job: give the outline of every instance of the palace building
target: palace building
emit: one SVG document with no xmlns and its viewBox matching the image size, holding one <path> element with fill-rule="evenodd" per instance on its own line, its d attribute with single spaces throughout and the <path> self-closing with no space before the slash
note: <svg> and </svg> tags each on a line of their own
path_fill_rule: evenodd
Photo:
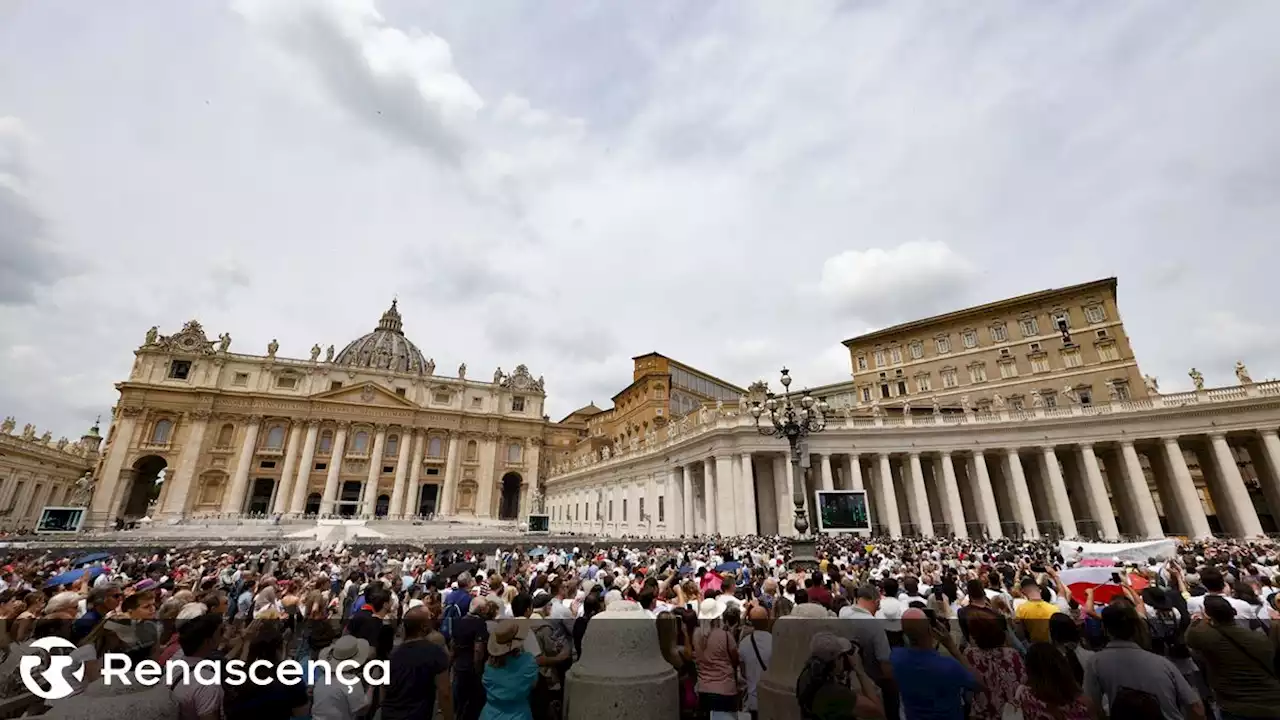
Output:
<svg viewBox="0 0 1280 720">
<path fill-rule="evenodd" d="M 671 413 L 640 442 L 611 442 L 582 454 L 559 454 L 549 469 L 546 504 L 554 529 L 605 534 L 794 533 L 792 491 L 798 484 L 811 524 L 815 490 L 865 490 L 875 529 L 891 535 L 1145 538 L 1173 534 L 1200 538 L 1219 532 L 1245 538 L 1280 529 L 1280 381 L 1254 382 L 1242 362 L 1236 365 L 1237 386 L 1206 389 L 1199 371 L 1190 370 L 1195 390 L 1161 395 L 1155 378 L 1143 377 L 1122 326 L 1113 278 L 1026 295 L 896 326 L 845 341 L 851 358 L 851 380 L 809 391 L 830 405 L 825 430 L 807 438 L 806 468 L 796 477 L 784 441 L 761 435 L 749 410 L 765 386 L 757 383 L 731 403 L 705 402 L 692 413 Z M 593 438 L 591 406 L 567 418 Z"/>
<path fill-rule="evenodd" d="M 516 519 L 526 513 L 539 485 L 540 454 L 545 432 L 543 378 L 534 378 L 524 365 L 480 379 L 468 377 L 465 363 L 452 375 L 437 374 L 435 364 L 407 336 L 395 301 L 371 332 L 348 343 L 340 352 L 316 344 L 305 358 L 284 357 L 273 339 L 263 355 L 232 352 L 229 333 L 211 341 L 194 319 L 172 336 L 152 328 L 136 355 L 130 377 L 117 385 L 119 396 L 97 471 L 98 486 L 91 502 L 90 523 L 100 527 L 119 518 L 173 519 L 198 517 L 313 516 L 396 519 L 431 515 L 470 518 Z"/>
<path fill-rule="evenodd" d="M 63 506 L 76 498 L 77 482 L 92 471 L 99 457 L 98 453 L 102 440 L 96 424 L 77 441 L 73 442 L 64 437 L 54 441 L 49 430 L 39 435 L 33 425 L 27 423 L 20 433 L 15 431 L 16 420 L 8 416 L 0 425 L 0 529 L 7 532 L 34 529 L 44 506 Z"/>
</svg>

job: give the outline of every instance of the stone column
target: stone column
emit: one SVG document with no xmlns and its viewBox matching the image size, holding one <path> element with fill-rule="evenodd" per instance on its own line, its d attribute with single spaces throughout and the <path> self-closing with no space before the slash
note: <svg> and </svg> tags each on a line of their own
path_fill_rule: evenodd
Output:
<svg viewBox="0 0 1280 720">
<path fill-rule="evenodd" d="M 371 518 L 375 516 L 376 501 L 378 494 L 379 479 L 381 474 L 387 426 L 378 424 L 375 428 L 375 438 L 373 448 L 369 460 L 369 467 L 362 496 L 361 515 Z"/>
<path fill-rule="evenodd" d="M 184 440 L 181 453 L 172 477 L 165 482 L 171 485 L 166 492 L 161 514 L 166 517 L 180 517 L 186 513 L 186 503 L 193 481 L 197 462 L 201 453 L 208 421 L 212 414 L 206 410 L 197 410 L 190 414 L 192 422 Z"/>
<path fill-rule="evenodd" d="M 1135 500 L 1140 530 L 1147 539 L 1163 538 L 1164 534 L 1155 505 L 1133 442 L 1129 440 L 1121 441 L 1121 449 L 1123 457 L 1123 474 L 1130 495 Z"/>
<path fill-rule="evenodd" d="M 717 520 L 718 506 L 718 495 L 717 490 L 720 484 L 720 478 L 715 476 L 715 458 L 706 458 L 702 461 L 703 471 L 703 482 L 706 534 L 715 535 L 720 530 Z"/>
<path fill-rule="evenodd" d="M 834 485 L 831 461 L 832 459 L 830 455 L 825 453 L 820 456 L 820 485 L 819 490 L 826 491 L 835 490 Z"/>
<path fill-rule="evenodd" d="M 1180 508 L 1189 525 L 1187 529 L 1195 539 L 1205 539 L 1213 536 L 1200 498 L 1196 490 L 1177 436 L 1161 438 L 1167 468 L 1171 477 L 1169 485 L 1177 497 Z M 1276 434 L 1271 431 L 1273 439 Z"/>
<path fill-rule="evenodd" d="M 1063 475 L 1053 446 L 1042 446 L 1041 451 L 1041 461 L 1048 487 L 1047 489 L 1052 500 L 1057 517 L 1055 519 L 1061 526 L 1064 538 L 1074 538 L 1078 536 L 1075 520 Z"/>
<path fill-rule="evenodd" d="M 278 486 L 273 500 L 272 513 L 282 515 L 287 512 L 290 498 L 290 491 L 293 484 L 301 448 L 303 426 L 301 422 L 293 421 L 285 449 L 285 459 Z"/>
<path fill-rule="evenodd" d="M 715 458 L 715 467 L 717 498 L 717 521 L 716 525 L 720 533 L 727 535 L 737 535 L 735 518 L 737 511 L 734 488 L 734 469 L 733 456 L 723 452 Z"/>
<path fill-rule="evenodd" d="M 406 485 L 409 466 L 409 454 L 411 450 L 411 443 L 415 440 L 416 432 L 402 427 L 399 435 L 398 454 L 392 495 L 388 509 L 388 518 L 395 519 L 401 518 L 406 490 Z M 420 446 L 420 441 L 416 444 Z"/>
<path fill-rule="evenodd" d="M 742 491 L 738 494 L 740 511 L 736 529 L 739 534 L 758 534 L 756 489 L 752 453 L 741 453 L 740 460 L 741 466 L 739 490 Z"/>
<path fill-rule="evenodd" d="M 256 447 L 256 442 L 262 419 L 261 416 L 252 416 L 249 421 L 240 454 L 233 481 L 228 493 L 223 498 L 222 513 L 242 513 L 248 486 L 248 478 Z"/>
<path fill-rule="evenodd" d="M 125 458 L 127 457 L 141 408 L 121 407 L 115 428 L 111 433 L 111 441 L 104 464 L 102 475 L 91 501 L 90 514 L 97 524 L 106 525 L 116 517 L 118 505 L 115 501 L 124 490 L 125 483 L 120 482 Z"/>
<path fill-rule="evenodd" d="M 441 509 L 440 514 L 446 516 L 452 515 L 454 511 L 454 499 L 458 482 L 459 442 L 458 431 L 450 430 L 445 465 L 446 465 L 444 482 L 442 490 L 443 494 L 440 503 Z"/>
<path fill-rule="evenodd" d="M 307 432 L 304 442 L 302 452 L 292 490 L 289 508 L 289 515 L 299 516 L 305 513 L 305 506 L 310 477 L 314 463 L 314 455 L 320 428 L 320 421 L 314 419 L 307 422 Z"/>
<path fill-rule="evenodd" d="M 1111 506 L 1106 486 L 1103 480 L 1092 444 L 1086 443 L 1079 446 L 1080 464 L 1083 469 L 1089 507 L 1099 525 L 1102 539 L 1108 541 L 1115 541 L 1119 539 L 1118 526 L 1114 510 Z"/>
<path fill-rule="evenodd" d="M 901 523 L 892 474 L 890 458 L 887 453 L 879 453 L 878 458 L 879 470 L 877 492 L 883 499 L 884 508 L 887 515 L 883 522 L 892 538 L 898 538 L 902 537 Z"/>
<path fill-rule="evenodd" d="M 682 519 L 681 532 L 691 536 L 695 534 L 696 527 L 695 523 L 694 492 L 692 484 L 692 468 L 688 466 L 676 466 L 672 471 L 678 473 L 681 490 L 680 510 Z"/>
<path fill-rule="evenodd" d="M 922 537 L 934 537 L 933 521 L 926 492 L 919 453 L 914 451 L 909 453 L 910 480 L 909 487 L 914 500 L 915 508 L 918 514 L 916 518 Z"/>
<path fill-rule="evenodd" d="M 666 511 L 669 515 L 667 522 L 669 536 L 678 537 L 683 534 L 685 525 L 684 518 L 685 494 L 683 476 L 683 469 L 679 466 L 672 466 L 668 472 L 666 497 L 668 498 Z"/>
<path fill-rule="evenodd" d="M 502 443 L 498 443 L 498 436 L 491 434 L 481 435 L 479 447 L 479 467 L 477 471 L 477 480 L 479 484 L 476 513 L 477 517 L 496 517 L 499 513 L 493 512 L 495 484 L 500 483 L 500 475 L 496 471 L 499 466 L 499 459 L 498 454 Z M 499 499 L 502 492 L 499 488 Z"/>
<path fill-rule="evenodd" d="M 976 486 L 975 498 L 989 538 L 998 539 L 1004 537 L 994 493 L 983 450 L 974 450 L 972 457 L 973 472 L 971 476 Z"/>
<path fill-rule="evenodd" d="M 421 491 L 421 473 L 427 439 L 424 431 L 416 429 L 412 432 L 414 436 L 414 445 L 409 466 L 409 474 L 408 485 L 402 499 L 401 518 L 410 518 L 416 516 L 418 511 Z M 392 507 L 397 507 L 394 501 Z"/>
<path fill-rule="evenodd" d="M 775 508 L 778 518 L 778 536 L 788 536 L 794 534 L 790 520 L 792 508 L 790 486 L 790 465 L 785 455 L 774 455 L 772 461 L 772 472 L 775 491 Z"/>
<path fill-rule="evenodd" d="M 656 625 L 634 601 L 617 601 L 597 617 L 604 621 L 589 624 L 582 644 L 583 655 L 566 674 L 563 717 L 567 720 L 600 720 L 605 717 L 622 720 L 663 720 L 679 716 L 679 692 L 676 672 L 662 655 Z"/>
<path fill-rule="evenodd" d="M 951 451 L 945 451 L 939 454 L 942 467 L 943 492 L 947 498 L 948 521 L 956 538 L 964 539 L 968 537 L 963 510 L 963 506 L 955 473 Z"/>
<path fill-rule="evenodd" d="M 844 489 L 855 490 L 864 490 L 865 487 L 862 473 L 860 457 L 858 453 L 851 453 L 847 455 L 849 471 L 849 486 Z"/>
<path fill-rule="evenodd" d="M 1025 538 L 1032 539 L 1039 538 L 1039 533 L 1027 483 L 1018 448 L 1009 448 L 1005 451 L 1014 508 L 1018 521 L 1022 526 Z"/>
<path fill-rule="evenodd" d="M 1209 435 L 1215 462 L 1226 499 L 1230 503 L 1234 516 L 1238 519 L 1239 527 L 1235 529 L 1235 533 L 1242 537 L 1257 537 L 1263 534 L 1259 519 L 1223 432 L 1216 432 Z"/>
<path fill-rule="evenodd" d="M 349 423 L 341 420 L 338 424 L 331 450 L 331 454 L 326 476 L 325 487 L 321 507 L 321 515 L 330 515 L 334 513 L 339 489 L 339 477 L 345 450 L 345 444 Z"/>
</svg>

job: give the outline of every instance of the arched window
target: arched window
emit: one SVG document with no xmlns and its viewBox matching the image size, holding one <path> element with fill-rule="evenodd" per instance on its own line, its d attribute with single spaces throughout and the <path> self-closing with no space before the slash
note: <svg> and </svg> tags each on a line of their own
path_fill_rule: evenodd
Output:
<svg viewBox="0 0 1280 720">
<path fill-rule="evenodd" d="M 475 462 L 478 458 L 478 443 L 474 440 L 469 440 L 466 449 L 466 460 L 469 462 Z"/>
<path fill-rule="evenodd" d="M 428 457 L 441 457 L 442 453 L 442 441 L 440 437 L 436 436 L 429 437 L 428 446 Z"/>
<path fill-rule="evenodd" d="M 518 443 L 512 443 L 508 445 L 508 453 L 507 461 L 510 463 L 517 463 L 521 461 L 522 449 L 521 445 Z"/>
<path fill-rule="evenodd" d="M 353 452 L 364 453 L 368 451 L 368 432 L 360 431 L 354 435 L 352 448 Z"/>
<path fill-rule="evenodd" d="M 392 435 L 388 435 L 385 442 L 384 455 L 389 457 L 397 455 L 398 443 L 398 435 Z"/>
<path fill-rule="evenodd" d="M 323 454 L 327 454 L 331 453 L 334 438 L 332 430 L 324 430 L 321 434 L 319 440 L 319 452 Z"/>
<path fill-rule="evenodd" d="M 274 425 L 268 431 L 265 443 L 265 447 L 269 449 L 280 449 L 284 446 L 285 428 L 281 425 Z"/>
<path fill-rule="evenodd" d="M 165 419 L 161 419 L 156 422 L 153 429 L 151 444 L 163 445 L 169 443 L 173 425 L 172 421 Z"/>
<path fill-rule="evenodd" d="M 224 448 L 231 447 L 234 433 L 234 426 L 228 422 L 220 428 L 216 443 L 217 448 Z"/>
</svg>

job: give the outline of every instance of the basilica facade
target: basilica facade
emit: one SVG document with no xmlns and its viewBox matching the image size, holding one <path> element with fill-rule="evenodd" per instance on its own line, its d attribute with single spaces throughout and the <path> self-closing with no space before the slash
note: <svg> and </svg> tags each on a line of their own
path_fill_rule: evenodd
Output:
<svg viewBox="0 0 1280 720">
<path fill-rule="evenodd" d="M 195 319 L 171 336 L 152 328 L 136 352 L 131 376 L 117 385 L 120 394 L 97 469 L 88 525 L 102 527 L 121 519 L 167 520 L 200 517 L 335 517 L 396 519 L 433 516 L 513 520 L 526 514 L 538 491 L 539 456 L 545 431 L 543 378 L 534 378 L 524 365 L 480 379 L 468 377 L 465 363 L 453 373 L 441 373 L 407 336 L 395 301 L 373 331 L 348 343 L 341 351 L 314 345 L 306 358 L 284 357 L 274 339 L 261 355 L 232 352 L 230 333 L 210 339 Z"/>
</svg>

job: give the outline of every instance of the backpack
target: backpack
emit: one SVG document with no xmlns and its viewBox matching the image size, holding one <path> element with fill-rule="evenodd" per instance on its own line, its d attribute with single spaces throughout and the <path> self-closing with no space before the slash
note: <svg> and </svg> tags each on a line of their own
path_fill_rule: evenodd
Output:
<svg viewBox="0 0 1280 720">
<path fill-rule="evenodd" d="M 1158 654 L 1168 656 L 1182 643 L 1181 630 L 1178 614 L 1171 610 L 1161 610 L 1156 612 L 1154 617 L 1149 618 L 1148 622 L 1152 644 L 1152 651 Z"/>
<path fill-rule="evenodd" d="M 461 617 L 461 609 L 459 605 L 450 603 L 445 605 L 442 615 L 441 633 L 447 640 L 451 640 L 453 621 Z"/>
</svg>

